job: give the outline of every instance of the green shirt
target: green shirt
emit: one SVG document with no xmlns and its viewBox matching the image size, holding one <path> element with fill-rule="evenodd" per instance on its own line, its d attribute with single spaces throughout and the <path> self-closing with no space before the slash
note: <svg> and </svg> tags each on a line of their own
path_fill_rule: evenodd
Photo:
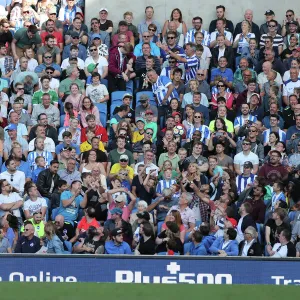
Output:
<svg viewBox="0 0 300 300">
<path fill-rule="evenodd" d="M 69 95 L 70 93 L 70 86 L 72 83 L 76 83 L 78 86 L 80 91 L 82 91 L 84 90 L 84 86 L 82 81 L 78 79 L 74 80 L 74 81 L 68 78 L 67 78 L 60 82 L 60 83 L 58 91 L 61 93 L 63 93 Z"/>
<path fill-rule="evenodd" d="M 48 92 L 44 92 L 41 90 L 37 90 L 33 95 L 32 102 L 33 106 L 35 104 L 41 104 L 42 102 L 42 97 L 44 93 L 48 93 L 50 95 L 51 103 L 52 104 L 57 103 L 58 101 L 58 95 L 55 90 L 49 90 Z"/>
<path fill-rule="evenodd" d="M 35 232 L 38 236 L 39 238 L 43 237 L 45 233 L 44 230 L 44 225 L 45 225 L 43 221 L 42 220 L 39 224 L 35 224 L 34 221 L 34 219 L 32 218 L 27 220 L 30 221 L 34 227 L 35 228 Z M 23 233 L 24 231 L 24 225 L 22 226 L 20 231 Z"/>
<path fill-rule="evenodd" d="M 158 165 L 160 168 L 166 160 L 170 160 L 172 163 L 172 169 L 175 170 L 178 168 L 179 157 L 176 153 L 171 160 L 171 158 L 169 158 L 168 153 L 162 153 L 159 158 Z"/>
<path fill-rule="evenodd" d="M 132 152 L 126 149 L 127 150 L 123 153 L 122 154 L 118 153 L 117 149 L 115 149 L 111 151 L 110 150 L 108 158 L 108 162 L 111 162 L 112 167 L 115 163 L 119 163 L 120 156 L 123 154 L 126 154 L 128 156 L 129 160 L 128 164 L 129 166 L 133 164 L 134 164 L 134 160 Z"/>
<path fill-rule="evenodd" d="M 37 31 L 31 40 L 28 36 L 27 32 L 27 28 L 20 28 L 14 35 L 14 39 L 17 41 L 16 44 L 17 47 L 22 49 L 25 46 L 32 46 L 33 44 L 37 46 L 37 45 L 42 43 L 42 41 L 38 32 Z"/>
<path fill-rule="evenodd" d="M 155 122 L 149 122 L 148 124 L 147 122 L 144 128 L 144 130 L 145 132 L 147 128 L 151 128 L 153 131 L 152 141 L 155 142 L 156 142 L 157 136 L 157 123 Z"/>
</svg>

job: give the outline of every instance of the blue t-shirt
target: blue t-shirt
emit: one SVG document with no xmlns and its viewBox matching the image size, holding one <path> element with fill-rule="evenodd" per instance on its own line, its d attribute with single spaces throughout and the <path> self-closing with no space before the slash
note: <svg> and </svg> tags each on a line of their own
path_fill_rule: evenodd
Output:
<svg viewBox="0 0 300 300">
<path fill-rule="evenodd" d="M 83 197 L 80 195 L 78 195 L 75 199 L 69 206 L 65 207 L 63 207 L 62 201 L 70 199 L 73 195 L 70 191 L 64 191 L 61 195 L 60 203 L 60 207 L 58 213 L 59 214 L 65 217 L 65 221 L 73 222 L 76 221 L 78 214 L 78 213 L 80 206 L 81 201 L 82 203 Z"/>
<path fill-rule="evenodd" d="M 214 68 L 216 69 L 212 69 L 211 74 L 211 81 L 215 81 L 214 80 L 216 76 L 221 76 L 222 78 L 224 77 L 229 82 L 233 82 L 233 73 L 231 69 L 228 68 L 227 67 L 223 73 L 220 68 Z"/>
<path fill-rule="evenodd" d="M 132 254 L 132 252 L 128 243 L 127 242 L 123 242 L 119 245 L 117 245 L 113 242 L 115 241 L 109 241 L 105 243 L 105 253 L 108 254 Z"/>
<path fill-rule="evenodd" d="M 58 154 L 60 154 L 61 149 L 65 147 L 64 143 L 60 143 L 62 144 L 58 144 L 55 149 L 55 153 Z M 78 145 L 77 145 L 73 143 L 71 143 L 70 146 L 71 147 L 75 149 L 76 151 L 76 155 L 80 155 L 80 153 L 81 153 L 79 148 Z"/>
</svg>

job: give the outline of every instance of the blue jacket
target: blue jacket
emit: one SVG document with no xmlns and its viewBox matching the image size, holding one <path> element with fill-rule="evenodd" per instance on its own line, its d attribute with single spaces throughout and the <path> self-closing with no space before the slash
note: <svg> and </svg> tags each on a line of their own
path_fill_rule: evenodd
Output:
<svg viewBox="0 0 300 300">
<path fill-rule="evenodd" d="M 115 241 L 109 241 L 105 243 L 105 253 L 108 254 L 132 254 L 132 252 L 128 243 L 127 242 L 123 242 L 118 246 L 113 242 Z"/>
<path fill-rule="evenodd" d="M 189 251 L 190 255 L 198 255 L 196 256 L 202 255 L 206 255 L 208 254 L 206 249 L 203 243 L 201 243 L 195 246 L 194 243 L 191 243 Z"/>
<path fill-rule="evenodd" d="M 220 237 L 216 239 L 212 245 L 209 250 L 213 255 L 217 255 L 218 254 L 218 250 L 223 250 L 227 253 L 228 256 L 238 256 L 239 251 L 238 248 L 238 244 L 236 240 L 232 240 L 224 249 L 222 249 L 222 246 L 224 242 L 224 238 L 222 237 Z"/>
<path fill-rule="evenodd" d="M 53 240 L 47 240 L 47 245 L 48 249 L 47 252 L 48 253 L 65 254 L 63 243 L 59 238 L 57 235 L 54 235 L 52 239 Z"/>
<path fill-rule="evenodd" d="M 203 236 L 202 243 L 206 249 L 206 250 L 209 254 L 209 249 L 213 243 L 216 239 L 216 237 L 212 235 L 207 235 L 209 236 Z"/>
<path fill-rule="evenodd" d="M 78 53 L 78 58 L 80 58 L 85 61 L 87 57 L 87 53 L 86 49 L 83 45 L 79 44 L 78 43 L 79 55 Z M 70 57 L 70 50 L 71 44 L 67 45 L 66 45 L 63 50 L 62 60 L 63 60 Z"/>
</svg>

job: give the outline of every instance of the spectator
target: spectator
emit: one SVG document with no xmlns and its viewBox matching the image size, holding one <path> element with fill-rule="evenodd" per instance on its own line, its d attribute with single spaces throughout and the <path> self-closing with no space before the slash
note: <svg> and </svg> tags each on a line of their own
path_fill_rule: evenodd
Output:
<svg viewBox="0 0 300 300">
<path fill-rule="evenodd" d="M 257 240 L 257 232 L 255 228 L 251 226 L 248 226 L 244 232 L 244 235 L 245 239 L 239 243 L 239 255 L 242 256 L 262 256 L 262 249 L 260 244 Z"/>
<path fill-rule="evenodd" d="M 17 253 L 32 253 L 30 254 L 36 253 L 40 250 L 41 246 L 40 243 L 40 239 L 34 235 L 35 231 L 34 227 L 31 223 L 27 223 L 25 226 L 24 231 L 24 235 L 19 238 L 14 252 Z"/>
<path fill-rule="evenodd" d="M 120 228 L 115 228 L 111 233 L 112 240 L 105 243 L 105 253 L 108 254 L 132 254 L 132 252 L 129 245 L 123 239 L 123 230 Z"/>
<path fill-rule="evenodd" d="M 209 249 L 210 252 L 214 255 L 218 255 L 219 257 L 232 256 L 238 256 L 238 244 L 236 240 L 237 233 L 233 228 L 229 228 L 225 230 L 224 231 L 224 238 L 217 238 Z"/>
</svg>

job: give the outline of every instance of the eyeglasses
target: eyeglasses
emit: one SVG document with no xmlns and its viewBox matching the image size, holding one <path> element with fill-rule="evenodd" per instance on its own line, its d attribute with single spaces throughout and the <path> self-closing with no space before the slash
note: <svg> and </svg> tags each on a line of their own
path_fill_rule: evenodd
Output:
<svg viewBox="0 0 300 300">
<path fill-rule="evenodd" d="M 29 14 L 29 11 L 23 11 L 24 14 Z"/>
<path fill-rule="evenodd" d="M 142 36 L 145 38 L 149 38 L 151 36 Z"/>
<path fill-rule="evenodd" d="M 93 48 L 94 49 L 90 49 L 90 52 L 94 52 L 95 51 L 96 53 L 97 49 Z"/>
<path fill-rule="evenodd" d="M 257 130 L 249 130 L 249 132 L 257 132 Z"/>
<path fill-rule="evenodd" d="M 17 90 L 24 90 L 24 87 L 20 88 L 17 88 Z"/>
<path fill-rule="evenodd" d="M 252 145 L 249 143 L 242 143 L 242 145 Z"/>
<path fill-rule="evenodd" d="M 175 39 L 175 37 L 167 37 L 167 39 Z"/>
<path fill-rule="evenodd" d="M 292 17 L 294 15 L 290 14 L 286 14 L 286 17 Z"/>
<path fill-rule="evenodd" d="M 197 73 L 197 75 L 201 76 L 205 76 L 204 75 L 203 73 Z"/>
<path fill-rule="evenodd" d="M 147 135 L 149 135 L 153 136 L 153 133 L 149 132 L 146 132 Z"/>
<path fill-rule="evenodd" d="M 217 85 L 217 87 L 224 87 L 224 85 Z"/>
<path fill-rule="evenodd" d="M 119 175 L 123 176 L 127 176 L 129 174 L 125 173 L 119 173 Z"/>
<path fill-rule="evenodd" d="M 148 28 L 148 31 L 151 31 L 155 32 L 157 30 L 150 28 Z"/>
<path fill-rule="evenodd" d="M 194 118 L 202 118 L 202 116 L 194 116 Z"/>
<path fill-rule="evenodd" d="M 48 59 L 52 58 L 52 56 L 44 56 L 44 58 Z"/>
<path fill-rule="evenodd" d="M 277 26 L 275 25 L 268 25 L 268 27 L 275 28 Z"/>
<path fill-rule="evenodd" d="M 50 75 L 54 73 L 55 72 L 50 71 L 45 73 L 48 74 Z"/>
<path fill-rule="evenodd" d="M 128 160 L 124 159 L 120 159 L 120 162 L 128 162 Z"/>
</svg>

